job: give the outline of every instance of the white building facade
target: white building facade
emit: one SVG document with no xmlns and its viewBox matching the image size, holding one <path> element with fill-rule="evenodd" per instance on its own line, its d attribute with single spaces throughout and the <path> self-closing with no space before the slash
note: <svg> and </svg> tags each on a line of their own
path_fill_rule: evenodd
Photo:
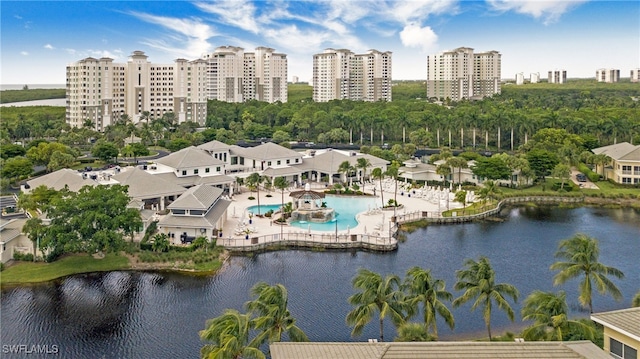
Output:
<svg viewBox="0 0 640 359">
<path fill-rule="evenodd" d="M 640 82 L 640 68 L 635 68 L 637 69 L 631 69 L 630 74 L 630 81 L 634 83 L 636 83 Z"/>
<path fill-rule="evenodd" d="M 288 59 L 286 54 L 278 53 L 273 49 L 266 47 L 257 47 L 254 52 L 245 52 L 243 48 L 231 46 L 223 46 L 216 48 L 213 53 L 203 55 L 203 60 L 207 62 L 207 74 L 208 82 L 207 95 L 208 99 L 229 102 L 242 102 L 252 100 L 264 101 L 269 103 L 280 102 L 287 102 Z"/>
<path fill-rule="evenodd" d="M 614 83 L 619 82 L 620 76 L 620 70 L 618 69 L 603 69 L 605 68 L 596 70 L 596 82 Z"/>
<path fill-rule="evenodd" d="M 392 97 L 391 89 L 392 71 L 392 52 L 383 52 L 373 49 L 364 54 L 356 54 L 346 49 L 333 49 L 329 48 L 322 53 L 313 55 L 313 101 L 318 102 L 325 102 L 336 99 L 344 99 L 373 102 L 381 100 L 391 101 Z"/>
<path fill-rule="evenodd" d="M 567 79 L 567 77 L 566 70 L 554 70 L 552 71 L 548 71 L 548 83 L 558 84 L 562 84 L 566 83 Z"/>
<path fill-rule="evenodd" d="M 427 98 L 448 99 L 456 101 L 464 99 L 479 98 L 501 93 L 501 54 L 496 51 L 490 51 L 479 53 L 474 53 L 474 49 L 466 47 L 461 47 L 427 57 Z"/>
<path fill-rule="evenodd" d="M 97 131 L 103 131 L 105 127 L 114 123 L 124 115 L 129 116 L 134 123 L 140 122 L 148 114 L 149 120 L 160 118 L 167 113 L 173 113 L 176 123 L 193 122 L 203 125 L 206 120 L 206 62 L 200 60 L 190 61 L 178 58 L 173 64 L 155 64 L 148 61 L 148 57 L 141 51 L 134 51 L 127 63 L 114 63 L 112 58 L 97 59 L 89 57 L 68 65 L 66 69 L 66 122 L 73 127 L 82 127 L 88 120 Z"/>
</svg>

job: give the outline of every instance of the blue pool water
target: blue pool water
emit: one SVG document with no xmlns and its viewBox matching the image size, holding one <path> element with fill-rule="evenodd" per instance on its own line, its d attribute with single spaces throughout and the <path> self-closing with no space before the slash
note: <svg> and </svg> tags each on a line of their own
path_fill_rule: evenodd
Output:
<svg viewBox="0 0 640 359">
<path fill-rule="evenodd" d="M 256 214 L 258 213 L 258 207 L 260 210 L 260 214 L 265 214 L 263 213 L 270 211 L 268 210 L 273 210 L 274 212 L 280 209 L 281 205 L 279 204 L 272 204 L 268 205 L 259 205 L 261 206 L 256 205 L 248 207 L 247 206 L 247 211 L 251 213 Z"/>
<path fill-rule="evenodd" d="M 304 221 L 292 222 L 291 225 L 298 228 L 315 230 L 320 231 L 335 231 L 337 225 L 338 230 L 345 230 L 348 228 L 354 228 L 358 223 L 356 219 L 356 215 L 369 209 L 381 205 L 380 200 L 374 197 L 348 196 L 335 196 L 327 195 L 325 198 L 326 206 L 334 209 L 336 213 L 335 220 L 327 223 L 312 223 Z"/>
</svg>

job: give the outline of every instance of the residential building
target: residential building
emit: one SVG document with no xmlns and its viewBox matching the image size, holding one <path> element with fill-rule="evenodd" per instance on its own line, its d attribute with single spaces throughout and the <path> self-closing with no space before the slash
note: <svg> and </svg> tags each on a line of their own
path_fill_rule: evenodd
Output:
<svg viewBox="0 0 640 359">
<path fill-rule="evenodd" d="M 22 233 L 22 228 L 26 222 L 26 218 L 23 217 L 18 219 L 10 219 L 0 218 L 0 262 L 5 263 L 12 259 L 13 259 L 15 253 L 28 254 L 33 254 L 33 250 L 34 246 L 32 241 L 27 236 Z"/>
<path fill-rule="evenodd" d="M 244 48 L 232 46 L 220 46 L 211 53 L 203 55 L 203 59 L 207 64 L 207 95 L 208 99 L 229 102 L 242 102 L 252 100 L 264 101 L 269 103 L 280 102 L 286 102 L 288 94 L 287 89 L 288 67 L 287 55 L 275 52 L 273 48 L 263 47 L 257 47 L 254 52 L 245 52 Z"/>
<path fill-rule="evenodd" d="M 524 83 L 524 75 L 521 71 L 521 73 L 517 73 L 515 77 L 516 85 L 523 85 Z"/>
<path fill-rule="evenodd" d="M 530 76 L 530 83 L 538 83 L 540 80 L 540 75 L 537 71 L 537 73 L 531 73 Z"/>
<path fill-rule="evenodd" d="M 501 75 L 501 54 L 496 51 L 490 51 L 479 53 L 474 53 L 474 49 L 466 47 L 460 47 L 453 50 L 447 51 L 427 57 L 427 98 L 448 99 L 458 101 L 463 99 L 480 98 L 501 93 L 500 81 Z"/>
<path fill-rule="evenodd" d="M 611 160 L 610 164 L 604 168 L 605 178 L 613 180 L 617 183 L 626 184 L 640 184 L 640 145 L 633 145 L 627 142 L 624 142 L 616 144 L 592 149 L 593 154 L 603 154 L 609 157 Z M 602 168 L 596 168 L 597 173 L 603 173 Z"/>
<path fill-rule="evenodd" d="M 604 350 L 614 358 L 631 359 L 636 359 L 640 348 L 640 307 L 591 314 L 591 320 L 604 326 Z"/>
<path fill-rule="evenodd" d="M 634 83 L 640 82 L 640 68 L 634 68 L 636 69 L 631 69 L 630 74 L 630 81 Z"/>
<path fill-rule="evenodd" d="M 548 83 L 559 84 L 565 84 L 567 79 L 566 70 L 555 70 L 553 71 L 548 71 Z"/>
<path fill-rule="evenodd" d="M 446 359 L 477 358 L 536 358 L 559 359 L 579 358 L 588 359 L 611 359 L 605 352 L 590 341 L 548 342 L 454 342 L 439 341 L 433 342 L 379 342 L 371 339 L 368 343 L 347 342 L 276 342 L 268 345 L 272 359 L 290 359 L 297 358 L 318 359 L 322 358 L 343 359 L 386 359 L 397 358 Z"/>
<path fill-rule="evenodd" d="M 373 102 L 381 100 L 391 101 L 392 97 L 391 89 L 392 69 L 392 52 L 383 52 L 373 49 L 364 54 L 356 54 L 347 49 L 337 49 L 328 48 L 322 53 L 313 55 L 313 100 L 317 102 L 324 102 L 336 99 L 344 99 Z"/>
<path fill-rule="evenodd" d="M 67 100 L 66 121 L 71 127 L 83 127 L 88 121 L 96 131 L 104 131 L 105 127 L 113 124 L 126 114 L 135 123 L 160 118 L 169 113 L 173 114 L 175 123 L 194 122 L 203 125 L 206 120 L 207 101 L 206 96 L 206 62 L 202 60 L 189 61 L 184 59 L 178 59 L 172 64 L 155 64 L 148 61 L 148 57 L 143 51 L 134 51 L 126 63 L 115 63 L 110 57 L 97 59 L 89 57 L 68 65 L 66 69 L 66 96 Z"/>
<path fill-rule="evenodd" d="M 618 69 L 603 69 L 605 68 L 596 70 L 596 81 L 599 82 L 614 83 L 619 82 L 620 76 L 620 70 Z"/>
</svg>

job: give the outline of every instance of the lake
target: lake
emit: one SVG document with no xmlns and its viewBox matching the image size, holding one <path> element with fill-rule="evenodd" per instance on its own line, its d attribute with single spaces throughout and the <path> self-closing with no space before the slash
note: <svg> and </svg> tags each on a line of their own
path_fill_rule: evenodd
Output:
<svg viewBox="0 0 640 359">
<path fill-rule="evenodd" d="M 589 316 L 577 306 L 577 280 L 558 288 L 552 286 L 553 272 L 549 271 L 559 241 L 581 231 L 600 240 L 601 262 L 621 269 L 626 275 L 625 280 L 615 280 L 625 299 L 618 303 L 609 296 L 594 295 L 594 311 L 605 311 L 629 307 L 632 296 L 640 289 L 640 211 L 625 209 L 580 208 L 572 209 L 518 207 L 503 210 L 504 223 L 486 222 L 426 227 L 408 235 L 393 253 L 285 251 L 265 253 L 249 257 L 232 257 L 218 275 L 203 278 L 172 273 L 116 272 L 80 275 L 44 284 L 3 290 L 1 301 L 2 345 L 55 345 L 61 357 L 86 358 L 138 358 L 161 357 L 198 358 L 201 345 L 198 335 L 206 320 L 221 314 L 226 307 L 240 309 L 249 298 L 249 290 L 258 281 L 284 284 L 289 292 L 289 306 L 299 325 L 313 341 L 362 341 L 379 336 L 375 320 L 366 327 L 362 336 L 353 339 L 344 318 L 350 309 L 347 299 L 352 294 L 351 279 L 359 268 L 364 267 L 385 274 L 392 273 L 403 276 L 407 269 L 415 265 L 430 268 L 435 276 L 444 279 L 455 297 L 461 293 L 452 290 L 456 272 L 466 258 L 489 257 L 497 273 L 496 281 L 514 284 L 520 290 L 521 300 L 513 306 L 517 314 L 515 323 L 509 322 L 503 312 L 495 310 L 492 319 L 493 334 L 509 330 L 516 331 L 524 327 L 519 314 L 521 301 L 534 289 L 555 291 L 565 289 L 573 316 Z M 453 310 L 457 326 L 453 332 L 440 321 L 438 328 L 441 340 L 467 339 L 486 335 L 481 312 L 471 312 L 469 304 Z M 387 323 L 384 336 L 391 339 L 396 331 Z"/>
</svg>

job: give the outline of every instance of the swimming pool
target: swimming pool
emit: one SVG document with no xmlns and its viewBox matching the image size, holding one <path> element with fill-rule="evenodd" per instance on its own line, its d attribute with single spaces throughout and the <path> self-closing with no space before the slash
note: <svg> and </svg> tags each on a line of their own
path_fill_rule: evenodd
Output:
<svg viewBox="0 0 640 359">
<path fill-rule="evenodd" d="M 260 214 L 263 214 L 269 211 L 269 210 L 273 210 L 274 212 L 280 209 L 281 205 L 279 204 L 271 204 L 267 205 L 259 205 L 261 206 L 256 205 L 248 207 L 247 206 L 247 211 L 251 213 L 256 214 L 258 213 L 258 206 L 260 210 Z"/>
<path fill-rule="evenodd" d="M 379 202 L 376 197 L 354 196 L 338 196 L 326 195 L 325 200 L 327 206 L 334 209 L 336 213 L 335 219 L 330 222 L 322 223 L 314 223 L 302 221 L 292 222 L 291 225 L 295 227 L 320 231 L 335 231 L 337 222 L 337 230 L 345 230 L 348 228 L 354 228 L 358 223 L 356 219 L 356 214 L 363 212 L 375 207 Z"/>
</svg>

